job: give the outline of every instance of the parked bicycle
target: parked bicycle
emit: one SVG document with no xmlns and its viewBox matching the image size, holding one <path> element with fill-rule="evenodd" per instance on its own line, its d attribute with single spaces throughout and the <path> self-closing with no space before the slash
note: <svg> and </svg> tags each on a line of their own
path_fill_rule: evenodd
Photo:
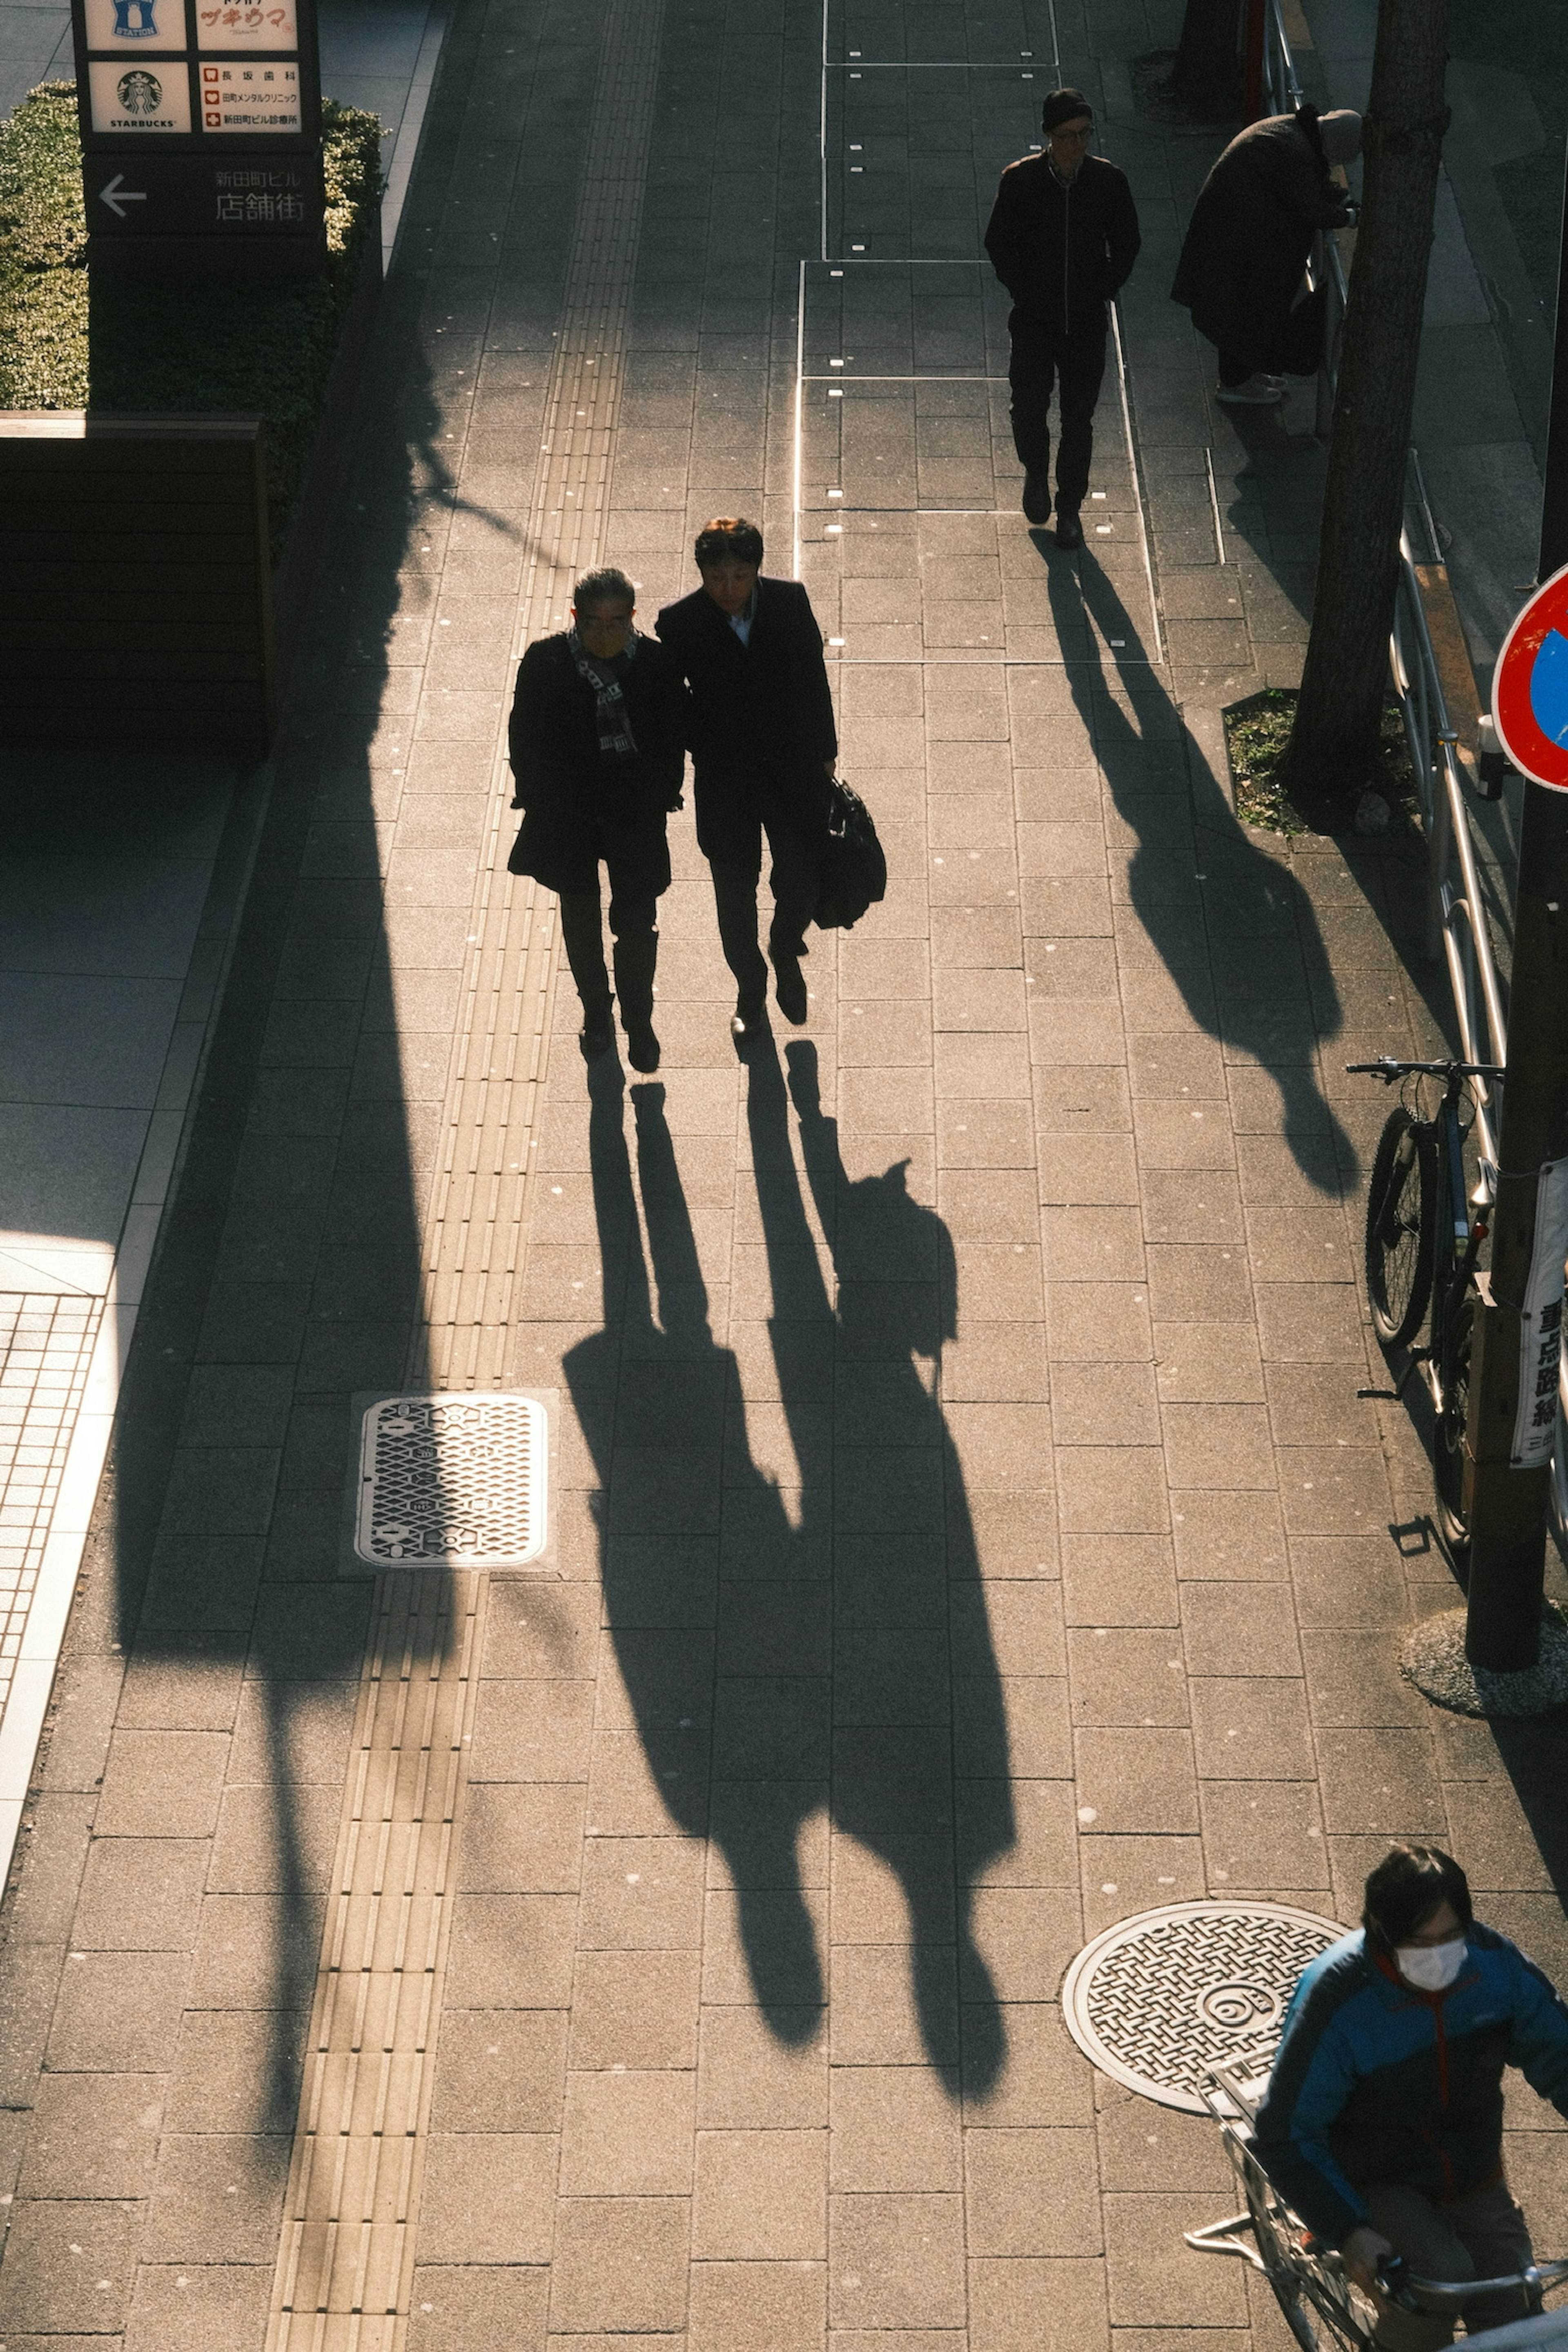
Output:
<svg viewBox="0 0 1568 2352">
<path fill-rule="evenodd" d="M 1488 1233 L 1491 1197 L 1489 1171 L 1483 1168 L 1473 1195 L 1466 1183 L 1464 1107 L 1476 1086 L 1500 1080 L 1505 1073 L 1494 1066 L 1459 1062 L 1403 1062 L 1385 1055 L 1372 1063 L 1347 1066 L 1348 1073 L 1372 1075 L 1405 1088 L 1404 1099 L 1390 1114 L 1377 1148 L 1368 1191 L 1365 1239 L 1365 1273 L 1373 1324 L 1386 1352 L 1409 1348 L 1409 1357 L 1394 1393 L 1400 1394 L 1413 1369 L 1424 1371 L 1435 1409 L 1433 1460 L 1438 1525 L 1445 1538 L 1456 1550 L 1468 1546 L 1468 1528 L 1464 1507 L 1464 1449 L 1479 1256 Z M 1422 1116 L 1422 1081 L 1442 1080 L 1443 1096 L 1433 1118 Z M 1412 1344 L 1431 1307 L 1427 1341 Z"/>
</svg>

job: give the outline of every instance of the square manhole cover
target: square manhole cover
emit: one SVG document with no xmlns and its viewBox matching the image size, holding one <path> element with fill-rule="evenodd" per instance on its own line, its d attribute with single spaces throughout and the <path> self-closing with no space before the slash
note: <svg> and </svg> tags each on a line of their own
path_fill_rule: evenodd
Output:
<svg viewBox="0 0 1568 2352">
<path fill-rule="evenodd" d="M 354 1549 L 359 1559 L 379 1567 L 420 1566 L 518 1568 L 539 1562 L 546 1547 L 549 1427 L 547 1403 L 538 1395 L 470 1392 L 413 1394 L 376 1401 L 363 1415 Z"/>
</svg>

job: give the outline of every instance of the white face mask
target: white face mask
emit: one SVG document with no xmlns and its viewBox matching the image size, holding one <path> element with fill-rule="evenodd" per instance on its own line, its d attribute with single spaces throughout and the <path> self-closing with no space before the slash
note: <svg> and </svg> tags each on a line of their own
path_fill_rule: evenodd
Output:
<svg viewBox="0 0 1568 2352">
<path fill-rule="evenodd" d="M 1465 1938 L 1459 1937 L 1432 1947 L 1396 1947 L 1395 1958 L 1402 1976 L 1412 1985 L 1428 1992 L 1441 1991 L 1455 1981 L 1464 1963 L 1467 1948 Z"/>
</svg>

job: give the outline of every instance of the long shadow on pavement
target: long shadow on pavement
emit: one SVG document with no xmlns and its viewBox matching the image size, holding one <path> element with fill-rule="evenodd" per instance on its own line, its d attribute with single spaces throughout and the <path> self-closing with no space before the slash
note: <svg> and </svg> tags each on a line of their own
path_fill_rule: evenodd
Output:
<svg viewBox="0 0 1568 2352">
<path fill-rule="evenodd" d="M 1086 549 L 1074 572 L 1058 561 L 1047 565 L 1048 593 L 1062 643 L 1082 646 L 1082 656 L 1067 666 L 1073 698 L 1089 733 L 1118 814 L 1135 838 L 1126 877 L 1131 903 L 1195 1023 L 1219 1042 L 1226 1059 L 1249 1059 L 1267 1071 L 1279 1096 L 1280 1129 L 1301 1173 L 1316 1191 L 1336 1197 L 1355 1160 L 1352 1146 L 1318 1081 L 1316 1046 L 1342 1025 L 1338 996 L 1313 906 L 1287 865 L 1253 845 L 1199 756 L 1186 755 L 1184 790 L 1106 683 L 1094 632 L 1083 629 L 1085 607 L 1107 640 L 1120 639 L 1128 650 L 1120 682 L 1135 673 L 1147 696 L 1171 709 L 1117 588 Z"/>
<path fill-rule="evenodd" d="M 335 498 L 335 558 L 320 565 L 275 755 L 275 777 L 211 1051 L 130 1366 L 112 1469 L 116 1519 L 109 1535 L 118 1623 L 144 1723 L 235 1731 L 195 1959 L 182 2074 L 218 2063 L 224 2037 L 249 2053 L 226 2096 L 225 2129 L 259 2133 L 286 2171 L 330 1884 L 352 1722 L 374 1593 L 374 1572 L 342 1574 L 342 1507 L 351 1469 L 351 1396 L 430 1385 L 419 1347 L 421 1226 L 437 1108 L 409 1097 L 399 1052 L 398 965 L 419 967 L 382 877 L 376 836 L 405 791 L 412 721 L 385 713 L 396 635 L 423 621 L 419 552 L 457 502 L 442 448 L 442 402 L 423 356 L 425 279 L 410 271 L 387 286 Z M 436 806 L 455 841 L 476 810 L 447 800 Z M 419 1570 L 431 1600 L 452 1580 L 437 1567 Z"/>
<path fill-rule="evenodd" d="M 802 1477 L 797 1518 L 752 1454 L 738 1360 L 713 1338 L 697 1246 L 658 1084 L 634 1086 L 635 1179 L 618 1069 L 590 1073 L 592 1180 L 606 1281 L 605 1326 L 565 1358 L 566 1376 L 606 1495 L 601 1547 L 606 1615 L 643 1749 L 671 1815 L 687 1833 L 711 1837 L 735 1895 L 744 1962 L 759 2007 L 778 2041 L 799 2045 L 820 2032 L 827 1990 L 800 1864 L 803 1831 L 822 1813 L 894 1874 L 906 1904 L 912 2000 L 926 2055 L 951 2095 L 984 2096 L 1000 2080 L 1005 2055 L 1002 2013 L 971 1927 L 974 1883 L 1015 1839 L 1002 1689 L 984 1618 L 959 1464 L 916 1358 L 934 1358 L 953 1318 L 951 1244 L 938 1217 L 909 1198 L 902 1168 L 851 1184 L 817 1103 L 814 1050 L 791 1046 L 789 1089 L 770 1038 L 752 1048 L 746 1075 L 748 1127 L 773 1305 L 768 1327 L 781 1408 Z M 681 1473 L 683 1536 L 649 1537 L 627 1503 L 637 1464 L 654 1448 Z M 820 1352 L 796 1344 L 805 1327 L 833 1331 L 840 1371 L 839 1428 L 886 1451 L 833 1450 Z M 839 1274 L 837 1312 L 817 1256 L 791 1141 L 790 1094 L 810 1188 Z M 600 1404 L 609 1382 L 617 1390 L 613 1444 Z M 672 1561 L 685 1597 L 671 1607 Z M 960 1621 L 950 1642 L 950 1591 Z"/>
</svg>

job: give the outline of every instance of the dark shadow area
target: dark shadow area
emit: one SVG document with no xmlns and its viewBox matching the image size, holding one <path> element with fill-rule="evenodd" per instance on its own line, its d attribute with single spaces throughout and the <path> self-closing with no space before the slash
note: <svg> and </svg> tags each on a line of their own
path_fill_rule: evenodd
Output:
<svg viewBox="0 0 1568 2352">
<path fill-rule="evenodd" d="M 1174 734 L 1165 754 L 1102 688 L 1101 655 L 1081 621 L 1085 606 L 1106 638 L 1122 637 L 1133 659 L 1140 637 L 1114 586 L 1087 551 L 1077 562 L 1082 593 L 1059 557 L 1049 567 L 1049 589 L 1059 632 L 1078 656 L 1068 667 L 1075 700 L 1089 727 L 1119 814 L 1137 835 L 1129 874 L 1131 900 L 1194 1019 L 1226 1048 L 1238 1047 L 1268 1069 L 1280 1094 L 1281 1128 L 1300 1169 L 1323 1193 L 1340 1195 L 1356 1180 L 1359 1154 L 1317 1082 L 1312 1048 L 1338 1034 L 1343 1015 L 1317 911 L 1285 861 L 1257 848 L 1233 815 L 1199 754 Z M 1562 1799 L 1568 1770 L 1568 1726 L 1494 1722 L 1487 1727 L 1525 1817 L 1559 1906 L 1568 1908 L 1568 1818 Z M 1418 924 L 1424 877 L 1424 851 L 1333 843 L 1334 849 L 1383 925 L 1434 1019 L 1446 1032 L 1452 1022 L 1444 966 L 1421 958 Z M 1479 1907 L 1560 1975 L 1568 1968 L 1568 1942 L 1558 1910 L 1545 1895 L 1479 1896 Z M 1422 1517 L 1389 1530 L 1403 1555 L 1443 1549 L 1431 1519 Z M 1404 1401 L 1430 1457 L 1434 1432 L 1430 1398 L 1423 1381 L 1411 1379 Z M 1186 853 L 1188 799 L 1174 791 L 1172 753 L 1184 752 L 1199 883 Z M 1143 667 L 1120 683 L 1170 708 L 1156 675 Z M 1378 1092 L 1375 1133 L 1386 1108 Z"/>
<path fill-rule="evenodd" d="M 454 502 L 438 388 L 426 362 L 426 276 L 400 270 L 385 288 L 353 415 L 328 460 L 332 490 L 299 636 L 256 858 L 180 1176 L 135 1337 L 94 1551 L 112 1605 L 97 1631 L 126 1651 L 131 1721 L 236 1730 L 231 1783 L 220 1813 L 211 1888 L 224 1898 L 222 1937 L 204 1920 L 190 2000 L 208 2011 L 262 2011 L 267 2040 L 249 2129 L 277 2136 L 277 2165 L 286 2172 L 330 1887 L 342 1780 L 375 1591 L 375 1571 L 344 1572 L 341 1552 L 353 1392 L 431 1385 L 420 1349 L 421 1230 L 438 1107 L 407 1099 L 400 1065 L 393 970 L 419 962 L 409 938 L 424 910 L 401 908 L 384 885 L 376 836 L 414 783 L 411 719 L 395 717 L 394 648 L 428 625 L 429 555 Z M 479 836 L 479 807 L 445 803 L 450 837 Z M 420 1577 L 448 1600 L 453 1580 L 437 1567 Z"/>
<path fill-rule="evenodd" d="M 604 1490 L 602 1558 L 606 1613 L 642 1747 L 672 1817 L 688 1834 L 710 1836 L 734 1889 L 746 1967 L 757 2002 L 780 2041 L 800 2044 L 820 2032 L 827 1986 L 802 1864 L 803 1832 L 822 1814 L 893 1874 L 907 1914 L 881 1940 L 910 1939 L 913 2002 L 926 2055 L 950 2093 L 983 2096 L 999 2082 L 1005 2056 L 1002 2014 L 971 1926 L 974 1884 L 1014 1841 L 1005 1719 L 962 1476 L 925 1374 L 956 1326 L 951 1244 L 939 1217 L 909 1197 L 903 1165 L 852 1183 L 818 1100 L 815 1049 L 791 1045 L 788 1080 L 766 1034 L 748 1057 L 747 1118 L 773 1309 L 766 1327 L 775 1395 L 802 1481 L 795 1504 L 753 1458 L 740 1363 L 714 1337 L 692 1223 L 658 1083 L 632 1087 L 636 1164 L 627 1145 L 620 1071 L 590 1070 L 592 1178 L 605 1281 L 605 1327 L 566 1356 L 566 1375 Z M 794 1154 L 796 1139 L 837 1276 L 837 1307 L 824 1276 Z M 770 1412 L 768 1375 L 755 1367 L 746 1383 L 757 1411 Z M 878 1897 L 863 1886 L 840 1892 L 853 1912 Z"/>
<path fill-rule="evenodd" d="M 1354 1148 L 1318 1082 L 1316 1046 L 1343 1026 L 1339 995 L 1314 907 L 1284 858 L 1267 856 L 1247 836 L 1201 757 L 1186 743 L 1174 710 L 1115 585 L 1086 549 L 1071 569 L 1058 560 L 1047 571 L 1053 616 L 1064 644 L 1081 646 L 1067 670 L 1077 710 L 1088 727 L 1117 812 L 1135 838 L 1127 880 L 1131 904 L 1194 1020 L 1230 1055 L 1247 1057 L 1267 1070 L 1279 1095 L 1280 1129 L 1302 1174 L 1323 1194 L 1337 1196 L 1357 1164 Z M 1085 608 L 1105 639 L 1121 639 L 1128 652 L 1118 682 L 1176 721 L 1174 730 L 1144 732 L 1107 688 L 1099 638 L 1082 626 Z"/>
</svg>

